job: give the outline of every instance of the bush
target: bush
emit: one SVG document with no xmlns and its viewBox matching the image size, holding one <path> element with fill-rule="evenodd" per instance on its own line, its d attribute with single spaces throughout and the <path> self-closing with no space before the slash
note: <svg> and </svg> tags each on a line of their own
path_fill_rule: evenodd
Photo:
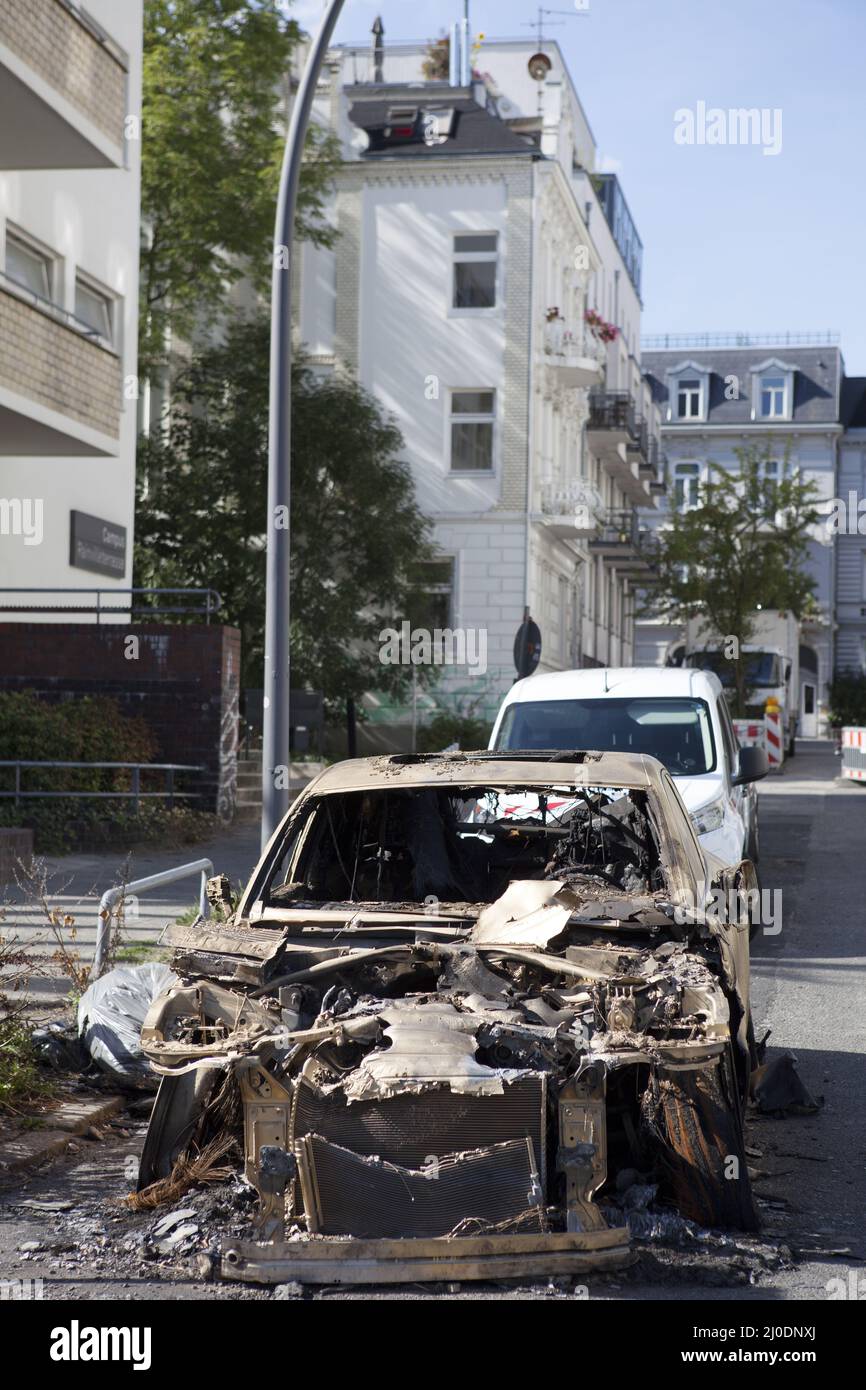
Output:
<svg viewBox="0 0 866 1390">
<path fill-rule="evenodd" d="M 452 744 L 457 744 L 462 751 L 482 749 L 486 748 L 490 735 L 491 727 L 487 721 L 469 714 L 443 712 L 436 715 L 429 724 L 419 729 L 417 741 L 418 751 L 423 753 L 440 751 Z"/>
<path fill-rule="evenodd" d="M 106 697 L 91 697 L 59 702 L 47 701 L 32 692 L 0 693 L 0 760 L 32 760 L 146 763 L 155 760 L 159 751 L 157 741 L 143 719 L 122 714 L 116 701 Z M 143 801 L 136 813 L 130 801 L 80 798 L 23 799 L 17 806 L 11 796 L 0 798 L 0 825 L 32 828 L 38 852 L 59 853 L 73 849 L 168 840 L 185 844 L 211 832 L 215 818 L 180 806 L 170 810 L 160 801 Z M 131 774 L 127 769 L 21 769 L 21 788 L 27 791 L 58 791 L 117 792 L 131 790 Z M 0 790 L 14 790 L 14 768 L 0 768 Z M 142 775 L 142 790 L 162 790 L 164 774 L 156 773 L 152 784 Z"/>
<path fill-rule="evenodd" d="M 11 1017 L 0 1020 L 0 1112 L 19 1114 L 19 1107 L 46 1097 L 52 1089 L 40 1072 L 29 1029 L 17 1018 Z"/>
<path fill-rule="evenodd" d="M 866 675 L 850 670 L 837 673 L 828 686 L 829 720 L 831 727 L 838 728 L 845 726 L 866 726 Z"/>
</svg>

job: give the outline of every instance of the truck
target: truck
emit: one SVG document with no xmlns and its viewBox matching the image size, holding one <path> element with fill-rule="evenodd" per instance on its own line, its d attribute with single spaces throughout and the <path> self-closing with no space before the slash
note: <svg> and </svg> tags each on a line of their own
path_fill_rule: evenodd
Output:
<svg viewBox="0 0 866 1390">
<path fill-rule="evenodd" d="M 767 706 L 775 702 L 780 714 L 786 756 L 793 756 L 798 728 L 799 706 L 799 664 L 800 622 L 790 610 L 757 610 L 752 616 L 753 629 L 749 642 L 742 645 L 739 652 L 746 657 L 747 702 L 743 717 L 751 719 L 763 719 Z M 688 667 L 713 671 L 722 683 L 733 704 L 735 698 L 733 670 L 725 652 L 726 638 L 710 631 L 702 619 L 693 617 L 686 624 L 685 647 L 679 642 L 682 664 Z"/>
</svg>

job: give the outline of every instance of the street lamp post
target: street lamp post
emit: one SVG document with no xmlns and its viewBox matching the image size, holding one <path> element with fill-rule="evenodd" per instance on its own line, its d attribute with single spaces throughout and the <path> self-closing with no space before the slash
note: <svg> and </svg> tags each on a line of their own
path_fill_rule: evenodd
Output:
<svg viewBox="0 0 866 1390">
<path fill-rule="evenodd" d="M 330 0 L 309 52 L 291 115 L 282 168 L 276 221 L 272 282 L 267 545 L 262 778 L 262 849 L 266 845 L 289 806 L 288 770 L 290 727 L 289 695 L 290 481 L 292 342 L 292 282 L 291 253 L 300 174 L 307 129 L 320 69 L 345 0 Z"/>
</svg>

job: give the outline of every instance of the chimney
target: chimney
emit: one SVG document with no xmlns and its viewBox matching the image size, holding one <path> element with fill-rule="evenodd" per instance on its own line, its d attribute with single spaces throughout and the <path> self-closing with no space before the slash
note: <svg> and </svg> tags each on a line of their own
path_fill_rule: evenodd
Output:
<svg viewBox="0 0 866 1390">
<path fill-rule="evenodd" d="M 383 67 L 384 63 L 384 26 L 381 17 L 377 16 L 372 27 L 373 42 L 372 49 L 373 82 L 378 83 L 384 83 Z"/>
</svg>

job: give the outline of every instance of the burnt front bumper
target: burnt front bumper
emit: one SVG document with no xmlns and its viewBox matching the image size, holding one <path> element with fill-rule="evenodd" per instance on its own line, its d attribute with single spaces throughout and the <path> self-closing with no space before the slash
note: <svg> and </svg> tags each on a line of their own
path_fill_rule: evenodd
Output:
<svg viewBox="0 0 866 1390">
<path fill-rule="evenodd" d="M 591 1231 L 538 1234 L 516 1234 L 404 1239 L 304 1238 L 274 1243 L 226 1242 L 222 1247 L 219 1271 L 222 1278 L 257 1283 L 341 1284 L 345 1285 L 394 1284 L 440 1281 L 490 1281 L 514 1279 L 542 1280 L 552 1276 L 570 1276 L 617 1271 L 634 1262 L 627 1227 L 617 1227 Z"/>
</svg>

